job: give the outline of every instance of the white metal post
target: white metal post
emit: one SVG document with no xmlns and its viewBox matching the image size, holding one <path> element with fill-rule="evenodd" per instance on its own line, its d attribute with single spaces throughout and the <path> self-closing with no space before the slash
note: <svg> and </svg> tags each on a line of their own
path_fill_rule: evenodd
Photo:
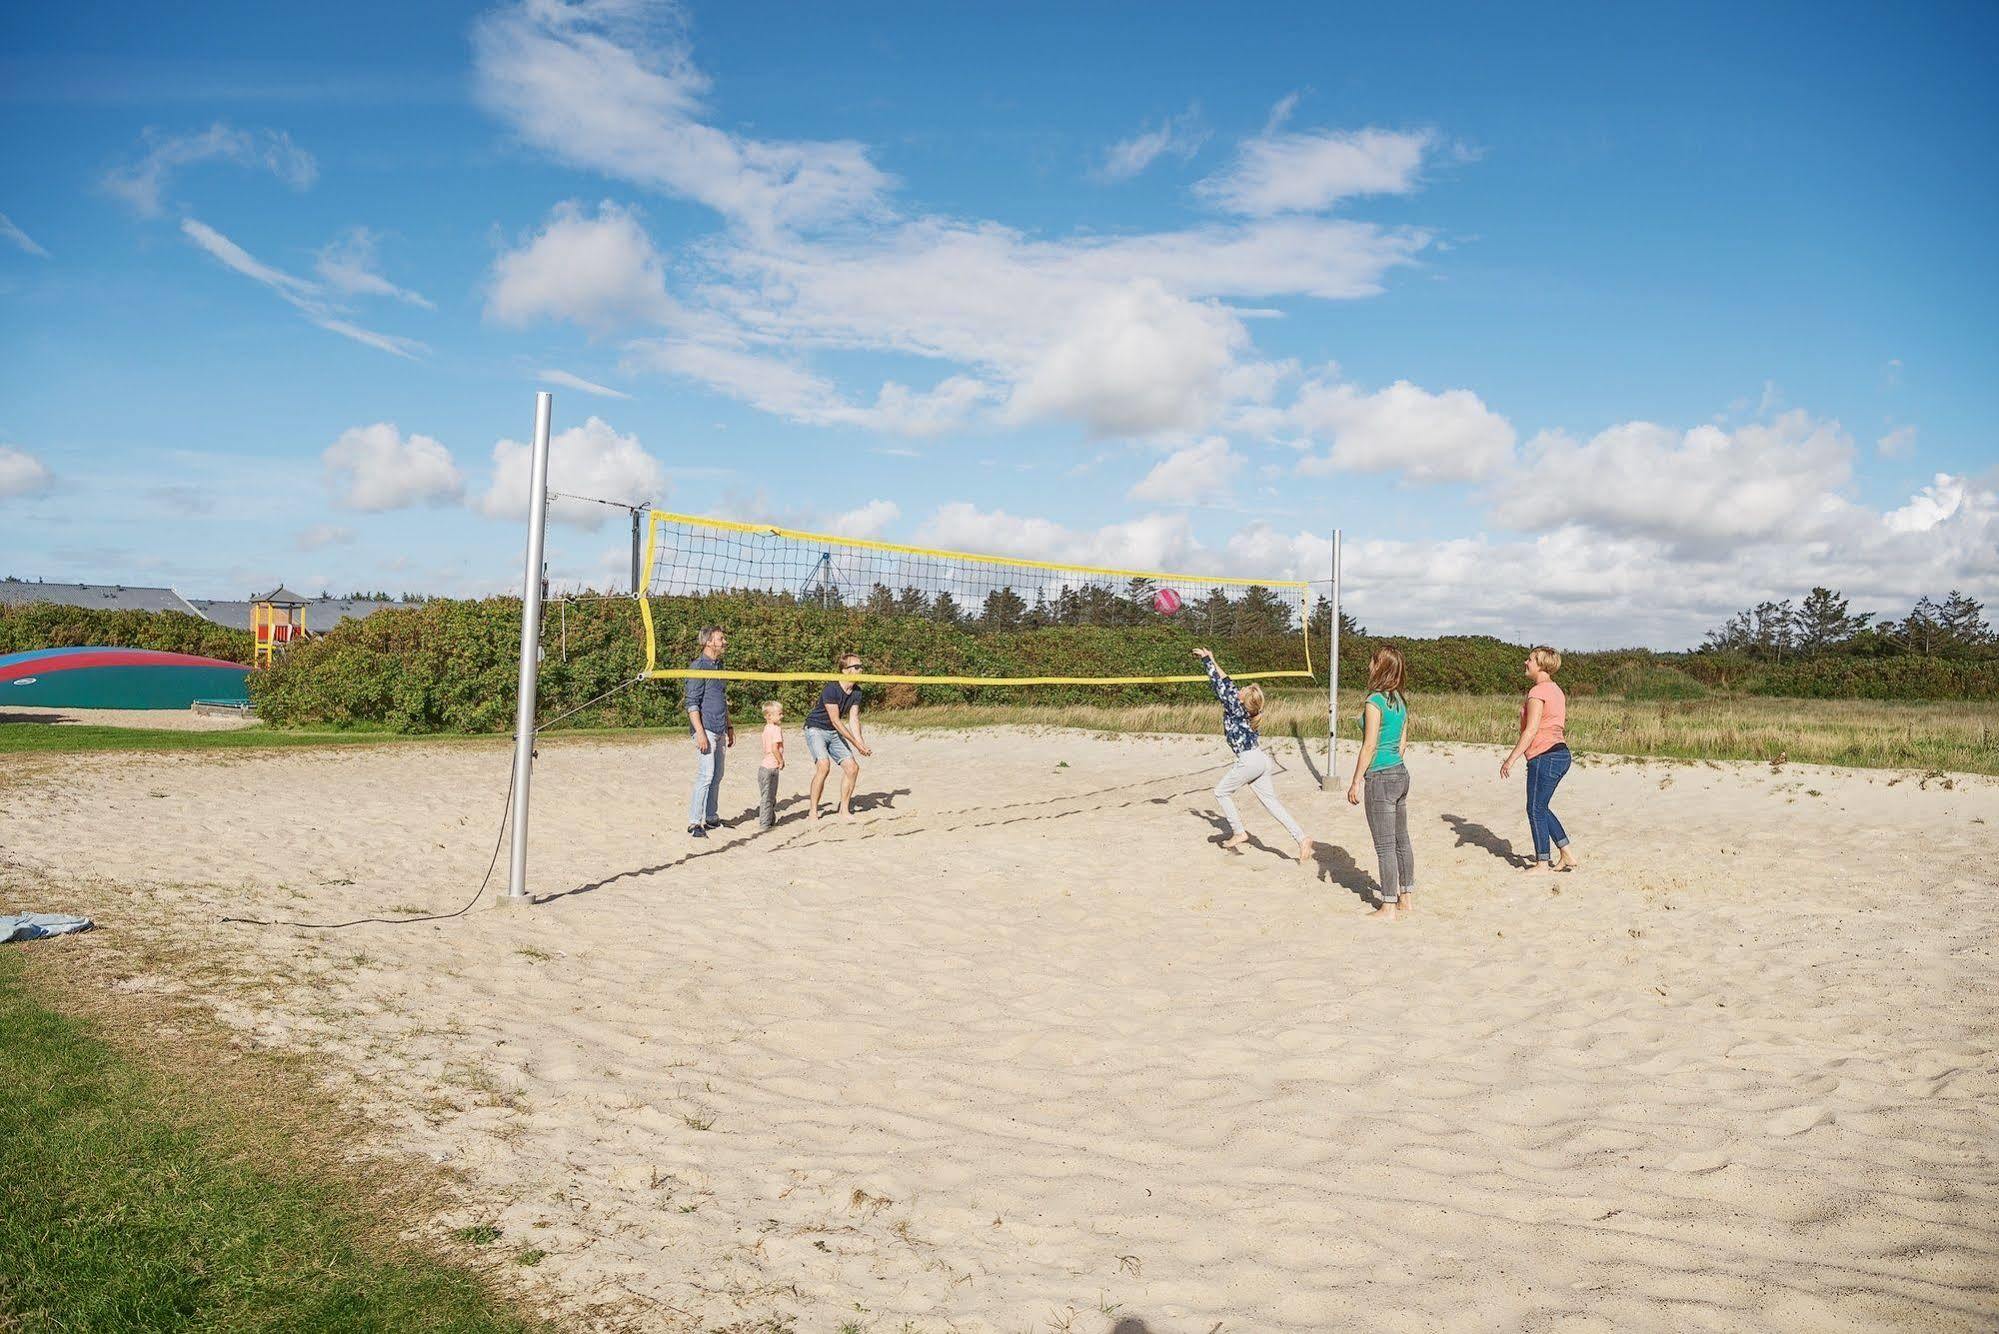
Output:
<svg viewBox="0 0 1999 1334">
<path fill-rule="evenodd" d="M 1341 626 L 1341 559 L 1342 532 L 1337 528 L 1333 535 L 1331 554 L 1331 599 L 1329 637 L 1329 660 L 1328 745 L 1325 783 L 1329 790 L 1337 781 L 1337 747 L 1340 632 Z"/>
<path fill-rule="evenodd" d="M 536 717 L 540 619 L 543 597 L 543 575 L 552 393 L 544 391 L 537 393 L 527 540 L 524 571 L 522 621 L 511 817 L 511 842 L 508 899 L 517 903 L 527 900 L 526 872 L 528 844 L 529 797 Z"/>
</svg>

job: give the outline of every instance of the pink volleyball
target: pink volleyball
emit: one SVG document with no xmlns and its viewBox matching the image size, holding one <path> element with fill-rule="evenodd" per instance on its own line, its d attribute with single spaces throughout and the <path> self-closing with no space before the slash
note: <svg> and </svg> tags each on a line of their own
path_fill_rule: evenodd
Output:
<svg viewBox="0 0 1999 1334">
<path fill-rule="evenodd" d="M 1153 595 L 1152 604 L 1155 611 L 1163 615 L 1171 615 L 1180 610 L 1183 604 L 1180 596 L 1172 588 L 1161 588 Z"/>
</svg>

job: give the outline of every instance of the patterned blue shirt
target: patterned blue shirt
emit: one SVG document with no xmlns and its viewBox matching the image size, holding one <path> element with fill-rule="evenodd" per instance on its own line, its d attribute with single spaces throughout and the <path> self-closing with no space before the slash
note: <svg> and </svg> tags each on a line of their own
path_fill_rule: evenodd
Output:
<svg viewBox="0 0 1999 1334">
<path fill-rule="evenodd" d="M 1239 755 L 1258 748 L 1259 736 L 1240 699 L 1238 691 L 1232 680 L 1222 672 L 1212 659 L 1207 659 L 1206 668 L 1213 691 L 1223 707 L 1223 723 L 1226 739 L 1233 753 Z"/>
</svg>

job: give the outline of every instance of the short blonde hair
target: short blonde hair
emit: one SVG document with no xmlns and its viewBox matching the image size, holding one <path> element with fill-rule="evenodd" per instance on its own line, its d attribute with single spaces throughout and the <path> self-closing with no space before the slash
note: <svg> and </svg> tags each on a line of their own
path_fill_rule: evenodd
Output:
<svg viewBox="0 0 1999 1334">
<path fill-rule="evenodd" d="M 1562 656 L 1558 650 L 1547 646 L 1538 646 L 1531 650 L 1528 656 L 1530 660 L 1543 670 L 1551 675 L 1555 674 L 1561 666 Z"/>
<path fill-rule="evenodd" d="M 782 701 L 775 699 L 767 699 L 762 703 L 761 708 L 762 715 L 767 719 L 771 718 L 773 712 L 782 712 Z"/>
<path fill-rule="evenodd" d="M 1263 689 L 1259 684 L 1253 682 L 1242 685 L 1239 689 L 1238 695 L 1248 716 L 1254 718 L 1260 715 L 1265 705 L 1265 697 Z"/>
</svg>

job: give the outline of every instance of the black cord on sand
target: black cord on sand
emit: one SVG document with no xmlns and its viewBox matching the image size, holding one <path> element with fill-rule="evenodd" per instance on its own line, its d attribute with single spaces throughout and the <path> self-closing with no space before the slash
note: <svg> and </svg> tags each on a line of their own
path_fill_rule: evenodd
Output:
<svg viewBox="0 0 1999 1334">
<path fill-rule="evenodd" d="M 483 896 L 492 878 L 508 827 L 514 778 L 511 770 L 500 824 L 488 869 L 470 900 L 457 910 L 445 913 L 395 917 L 365 917 L 332 923 L 230 916 L 221 917 L 220 922 L 266 926 L 287 926 L 305 929 L 332 930 L 367 924 L 412 924 L 447 920 L 461 917 L 471 910 Z M 536 736 L 549 727 L 645 680 L 641 675 L 625 682 L 589 701 L 536 726 L 534 730 Z"/>
</svg>

